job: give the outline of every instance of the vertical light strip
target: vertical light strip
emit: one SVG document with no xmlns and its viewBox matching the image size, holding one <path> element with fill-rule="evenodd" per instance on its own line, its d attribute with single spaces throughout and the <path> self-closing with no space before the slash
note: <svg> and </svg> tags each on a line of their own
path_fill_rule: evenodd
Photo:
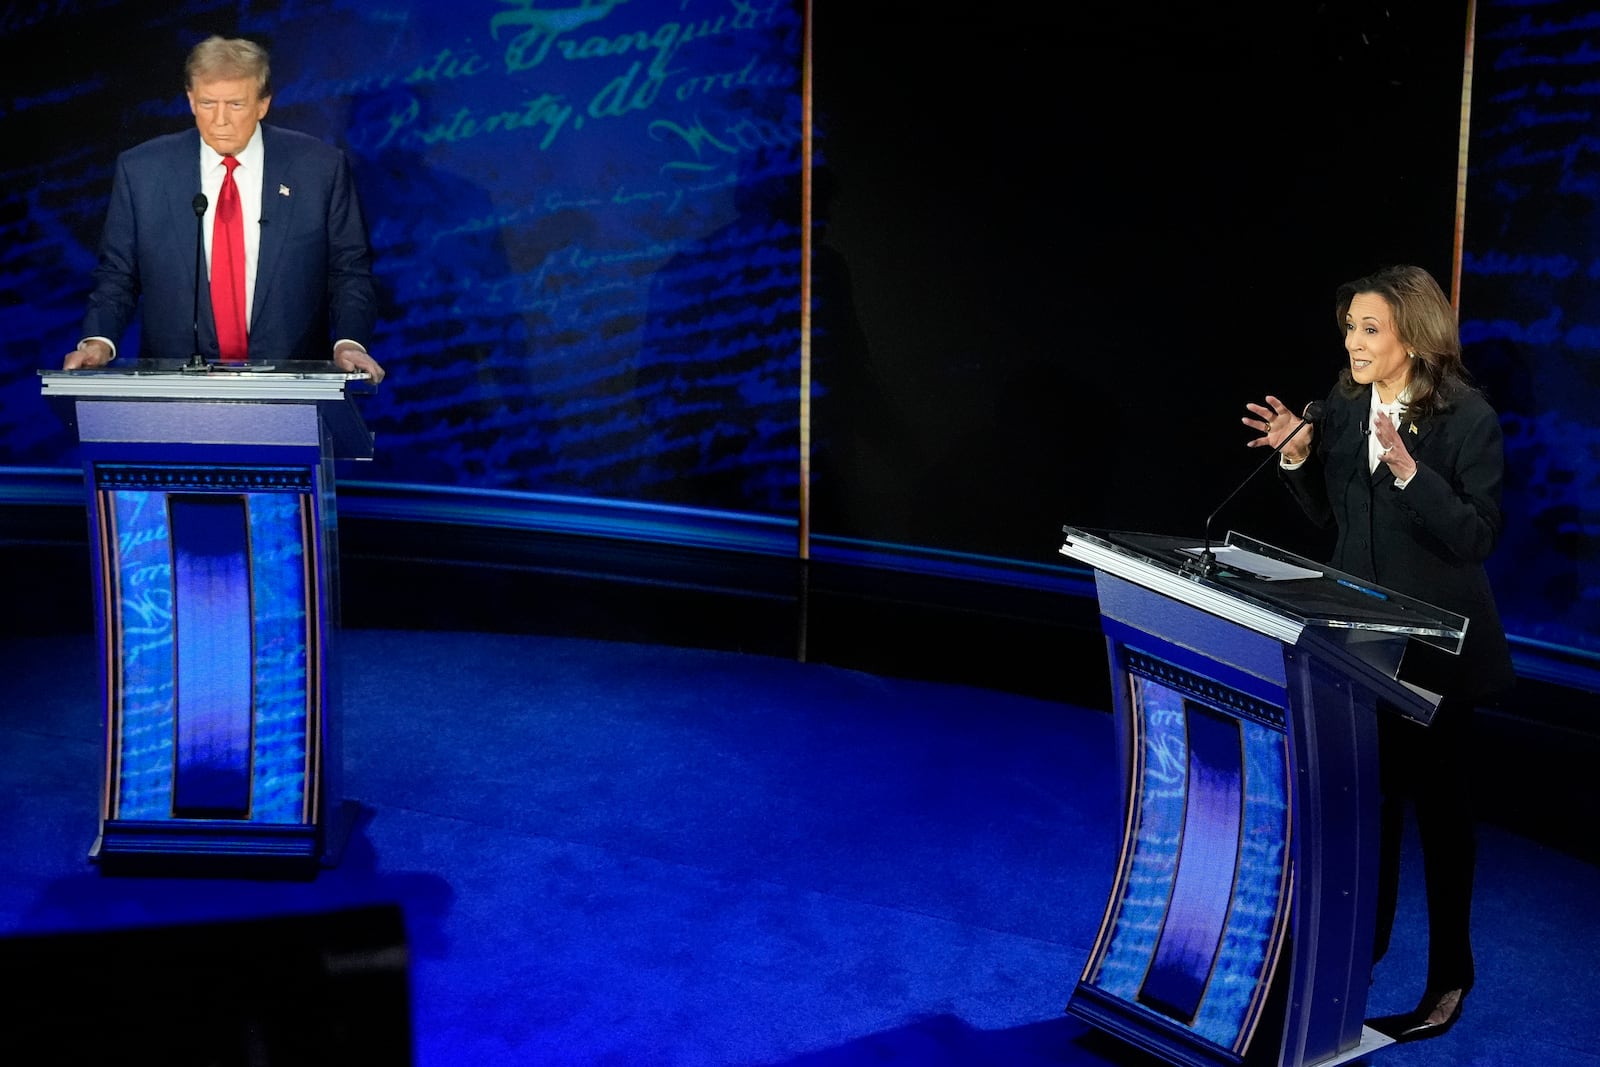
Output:
<svg viewBox="0 0 1600 1067">
<path fill-rule="evenodd" d="M 801 560 L 809 560 L 811 444 L 811 323 L 813 205 L 812 201 L 813 147 L 813 0 L 804 0 L 802 62 L 801 215 L 800 314 L 799 476 L 798 555 Z"/>
<path fill-rule="evenodd" d="M 302 497 L 300 505 L 300 535 L 304 550 L 302 554 L 304 607 L 305 679 L 305 787 L 301 821 L 307 824 L 317 823 L 322 803 L 321 791 L 327 726 L 324 720 L 323 627 L 332 623 L 322 614 L 324 588 L 323 571 L 325 564 L 318 510 L 314 507 L 320 487 Z"/>
<path fill-rule="evenodd" d="M 250 543 L 246 497 L 237 494 L 171 494 L 167 497 L 167 522 L 170 533 L 176 660 L 176 700 L 172 813 L 177 818 L 240 819 L 249 818 L 252 780 L 253 657 Z"/>
<path fill-rule="evenodd" d="M 105 686 L 104 699 L 105 752 L 106 762 L 102 784 L 102 819 L 117 818 L 119 800 L 122 718 L 122 678 L 121 663 L 123 636 L 118 564 L 120 555 L 113 496 L 105 490 L 96 489 L 94 498 L 99 550 L 99 579 L 101 586 L 98 608 L 101 614 L 98 623 L 104 636 L 102 651 Z"/>
<path fill-rule="evenodd" d="M 1468 157 L 1470 126 L 1475 25 L 1476 0 L 1469 0 L 1468 4 L 1461 97 L 1456 192 L 1451 301 L 1459 318 L 1461 292 Z"/>
<path fill-rule="evenodd" d="M 1196 703 L 1184 701 L 1188 748 L 1182 831 L 1170 893 L 1160 933 L 1138 1000 L 1186 1025 L 1194 1026 L 1214 971 L 1233 962 L 1223 959 L 1224 936 L 1239 874 L 1240 849 L 1245 837 L 1242 819 L 1244 804 L 1244 761 L 1239 722 Z"/>
</svg>

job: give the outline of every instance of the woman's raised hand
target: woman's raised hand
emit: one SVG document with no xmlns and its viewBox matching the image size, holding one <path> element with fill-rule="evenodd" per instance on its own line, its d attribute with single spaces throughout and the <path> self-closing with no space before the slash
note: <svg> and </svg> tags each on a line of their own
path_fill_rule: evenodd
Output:
<svg viewBox="0 0 1600 1067">
<path fill-rule="evenodd" d="M 1247 403 L 1247 410 L 1251 413 L 1240 420 L 1245 425 L 1262 435 L 1247 442 L 1250 447 L 1278 448 L 1301 423 L 1301 418 L 1274 396 L 1267 395 L 1264 403 Z M 1314 429 L 1308 426 L 1295 435 L 1290 445 L 1283 450 L 1284 458 L 1290 462 L 1303 462 L 1309 455 L 1313 439 Z"/>
</svg>

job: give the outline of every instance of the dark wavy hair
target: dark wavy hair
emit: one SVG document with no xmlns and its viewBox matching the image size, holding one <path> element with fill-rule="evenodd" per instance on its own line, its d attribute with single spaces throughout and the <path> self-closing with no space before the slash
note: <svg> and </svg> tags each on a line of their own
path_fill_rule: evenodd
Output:
<svg viewBox="0 0 1600 1067">
<path fill-rule="evenodd" d="M 1423 418 L 1449 407 L 1453 398 L 1476 388 L 1462 361 L 1460 337 L 1456 312 L 1432 275 L 1420 267 L 1395 264 L 1339 286 L 1336 299 L 1336 324 L 1342 335 L 1346 328 L 1346 317 L 1353 298 L 1360 293 L 1382 296 L 1393 314 L 1396 333 L 1408 352 L 1413 354 L 1407 414 Z M 1347 363 L 1340 376 L 1340 387 L 1345 396 L 1356 397 L 1371 387 L 1355 382 Z"/>
</svg>

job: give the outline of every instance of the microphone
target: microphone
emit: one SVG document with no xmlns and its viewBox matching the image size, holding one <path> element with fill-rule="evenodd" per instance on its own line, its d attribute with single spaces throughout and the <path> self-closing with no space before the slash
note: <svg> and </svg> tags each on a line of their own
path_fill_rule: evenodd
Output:
<svg viewBox="0 0 1600 1067">
<path fill-rule="evenodd" d="M 204 273 L 204 244 L 203 221 L 208 205 L 207 196 L 202 192 L 196 194 L 192 201 L 192 208 L 197 220 L 196 234 L 195 279 L 193 314 L 193 350 L 188 364 L 190 368 L 203 369 L 207 365 L 200 343 L 200 317 L 201 279 Z"/>
<path fill-rule="evenodd" d="M 1299 423 L 1294 428 L 1269 454 L 1260 465 L 1250 472 L 1206 519 L 1203 534 L 1203 549 L 1201 555 L 1192 564 L 1186 564 L 1185 569 L 1198 569 L 1201 576 L 1212 577 L 1217 569 L 1215 555 L 1211 549 L 1211 529 L 1213 522 L 1227 504 L 1274 459 L 1278 457 L 1283 449 L 1306 425 L 1320 422 L 1324 415 L 1323 405 L 1316 400 L 1306 405 Z"/>
</svg>

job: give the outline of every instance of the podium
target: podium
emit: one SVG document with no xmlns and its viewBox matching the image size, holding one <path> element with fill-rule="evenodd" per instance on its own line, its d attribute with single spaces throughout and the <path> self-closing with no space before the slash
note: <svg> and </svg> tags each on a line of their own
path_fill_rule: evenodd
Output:
<svg viewBox="0 0 1600 1067">
<path fill-rule="evenodd" d="M 1398 679 L 1407 647 L 1421 641 L 1459 654 L 1469 620 L 1234 533 L 1215 552 L 1216 570 L 1199 568 L 1193 539 L 1066 527 L 1061 553 L 1092 567 L 1110 666 L 1124 817 L 1118 863 L 1104 918 L 1066 1012 L 1169 1063 L 1199 1067 L 1320 1067 L 1350 1062 L 1392 1042 L 1363 1024 L 1372 964 L 1378 831 L 1377 715 L 1397 714 L 1428 724 L 1441 698 Z"/>
<path fill-rule="evenodd" d="M 190 370 L 178 363 L 140 363 L 128 368 L 41 372 L 41 393 L 77 435 L 85 474 L 98 641 L 104 750 L 99 832 L 89 854 L 103 872 L 307 878 L 336 862 L 356 806 L 341 798 L 336 637 L 339 605 L 334 459 L 370 459 L 374 444 L 352 397 L 352 387 L 368 380 L 319 362 Z"/>
</svg>

